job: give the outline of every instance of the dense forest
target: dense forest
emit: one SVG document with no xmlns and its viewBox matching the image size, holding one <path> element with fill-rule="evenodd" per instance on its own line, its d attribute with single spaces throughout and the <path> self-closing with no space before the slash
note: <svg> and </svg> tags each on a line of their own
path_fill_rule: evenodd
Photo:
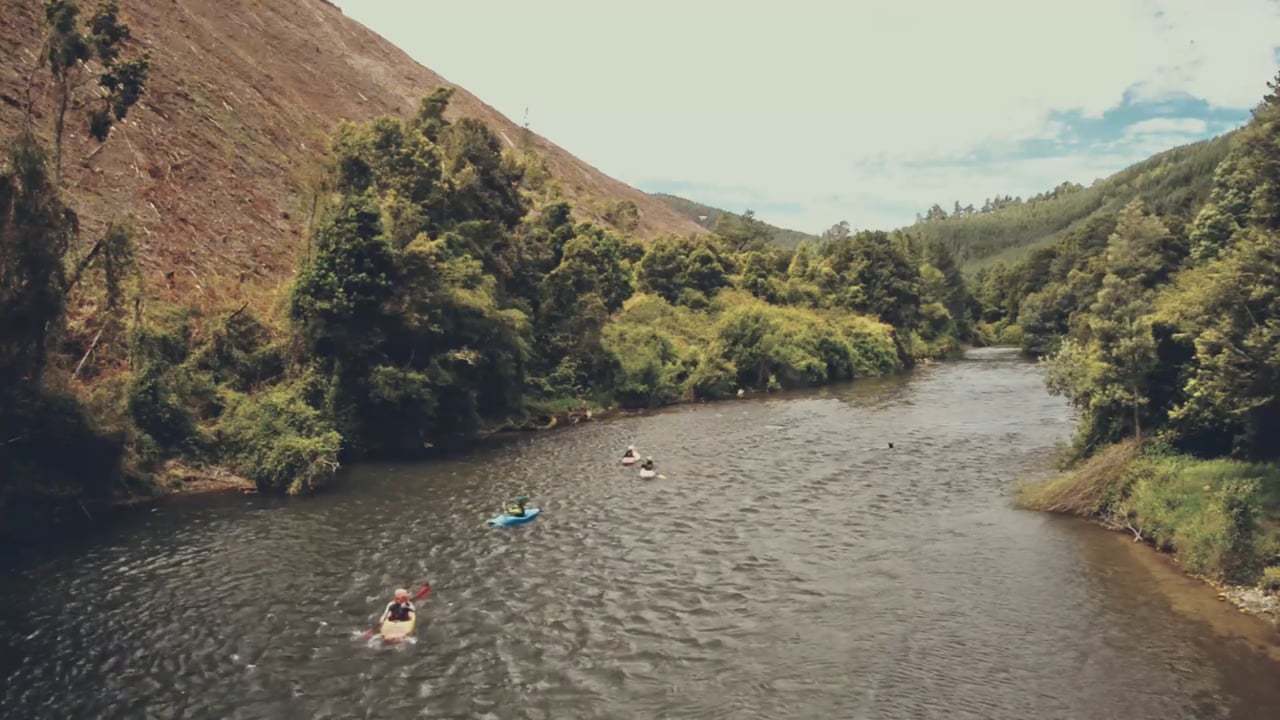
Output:
<svg viewBox="0 0 1280 720">
<path fill-rule="evenodd" d="M 954 201 L 951 213 L 935 203 L 925 214 L 918 214 L 916 223 L 906 229 L 924 241 L 944 244 L 969 272 L 1000 263 L 1007 264 L 1019 261 L 1032 249 L 1048 246 L 1095 218 L 1114 216 L 1126 203 L 1140 199 L 1150 211 L 1172 218 L 1188 218 L 1207 198 L 1212 187 L 1214 170 L 1228 153 L 1234 133 L 1162 152 L 1087 187 L 1066 181 L 1053 189 L 1028 198 L 1003 196 L 986 199 L 980 208 Z"/>
<path fill-rule="evenodd" d="M 36 117 L 10 142 L 0 181 L 0 397 L 3 401 L 2 500 L 8 515 L 52 497 L 88 502 L 161 492 L 172 477 L 230 469 L 266 492 L 300 494 L 326 484 L 343 460 L 419 452 L 441 437 L 542 424 L 564 412 L 613 406 L 646 407 L 883 374 L 953 352 L 970 332 L 975 306 L 957 264 L 946 248 L 900 232 L 845 233 L 789 250 L 773 245 L 770 228 L 750 218 L 726 214 L 710 234 L 639 241 L 615 228 L 572 220 L 571 207 L 548 188 L 546 163 L 537 155 L 509 147 L 477 119 L 445 120 L 452 91 L 443 89 L 423 99 L 416 113 L 337 127 L 309 186 L 309 228 L 294 277 L 274 295 L 195 294 L 178 302 L 160 302 L 139 270 L 126 217 L 97 238 L 83 237 L 59 172 L 63 122 L 87 123 L 106 143 L 112 123 L 145 94 L 150 58 L 121 55 L 129 34 L 110 1 L 85 20 L 69 0 L 49 2 L 46 71 L 69 100 L 91 78 L 110 91 L 105 105 L 64 102 L 51 142 Z"/>
<path fill-rule="evenodd" d="M 1081 414 L 1069 471 L 1049 484 L 1025 487 L 1021 498 L 1029 506 L 1096 516 L 1164 549 L 1175 549 L 1189 571 L 1220 579 L 1249 583 L 1265 573 L 1268 584 L 1280 584 L 1280 438 L 1280 162 L 1280 100 L 1277 80 L 1248 125 L 1228 138 L 1178 150 L 1186 162 L 1206 163 L 1222 142 L 1230 143 L 1205 192 L 1198 181 L 1181 181 L 1170 195 L 1149 197 L 1141 190 L 1116 211 L 1095 214 L 1011 265 L 996 263 L 980 274 L 974 290 L 983 311 L 978 331 L 1020 345 L 1026 352 L 1046 359 L 1049 390 L 1068 398 Z M 1166 154 L 1147 170 L 1165 167 L 1164 179 L 1180 172 L 1176 154 Z M 1023 206 L 991 214 L 1024 212 Z"/>
</svg>

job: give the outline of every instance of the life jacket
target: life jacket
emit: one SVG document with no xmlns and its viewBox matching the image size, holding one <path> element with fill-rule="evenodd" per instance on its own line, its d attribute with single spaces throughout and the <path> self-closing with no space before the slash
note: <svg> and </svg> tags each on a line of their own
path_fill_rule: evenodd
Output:
<svg viewBox="0 0 1280 720">
<path fill-rule="evenodd" d="M 388 620 L 395 622 L 404 622 L 410 620 L 410 614 L 414 609 L 413 605 L 411 601 L 406 600 L 404 603 L 392 602 L 388 604 Z"/>
</svg>

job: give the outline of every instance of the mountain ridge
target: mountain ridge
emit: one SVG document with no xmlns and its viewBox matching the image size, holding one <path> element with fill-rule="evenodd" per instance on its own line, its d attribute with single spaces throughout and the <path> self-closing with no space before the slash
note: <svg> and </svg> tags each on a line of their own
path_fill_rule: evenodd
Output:
<svg viewBox="0 0 1280 720">
<path fill-rule="evenodd" d="M 510 148 L 530 148 L 542 159 L 581 219 L 601 220 L 601 207 L 629 200 L 640 210 L 634 233 L 643 238 L 665 233 L 685 235 L 704 231 L 697 224 L 641 191 L 611 177 L 548 140 L 522 128 L 461 86 L 451 83 L 325 0 L 272 3 L 262 0 L 227 0 L 221 3 L 161 3 L 121 0 L 122 17 L 132 28 L 134 46 L 154 53 L 148 92 L 104 146 L 89 139 L 79 119 L 69 116 L 64 166 L 74 205 L 88 234 L 97 234 L 108 222 L 132 221 L 141 262 L 150 279 L 164 278 L 178 291 L 207 286 L 212 276 L 266 288 L 292 272 L 296 250 L 306 231 L 304 199 L 308 163 L 322 154 L 329 134 L 341 120 L 363 121 L 382 115 L 404 116 L 414 111 L 420 99 L 439 87 L 455 88 L 447 116 L 482 119 Z M 0 0 L 0 132 L 10 136 L 22 123 L 27 72 L 37 64 L 41 23 L 39 4 L 25 0 Z M 37 124 L 48 127 L 49 99 L 43 96 L 34 104 Z"/>
<path fill-rule="evenodd" d="M 648 194 L 666 204 L 684 216 L 697 223 L 707 232 L 713 231 L 721 214 L 744 218 L 744 213 L 737 213 L 705 204 L 680 196 L 667 193 L 654 192 Z M 794 248 L 803 240 L 818 240 L 819 236 L 773 225 L 769 223 L 763 223 L 772 234 L 772 241 L 781 247 Z"/>
<path fill-rule="evenodd" d="M 977 270 L 999 260 L 1011 261 L 1036 248 L 1045 246 L 1071 229 L 1099 215 L 1115 213 L 1130 200 L 1138 197 L 1159 214 L 1177 215 L 1187 219 L 1207 200 L 1217 168 L 1229 151 L 1236 130 L 1215 137 L 1174 147 L 1155 153 L 1085 187 L 1066 182 L 1026 200 L 995 198 L 997 207 L 990 211 L 948 215 L 936 203 L 925 218 L 899 229 L 929 241 L 943 243 L 970 270 Z"/>
</svg>

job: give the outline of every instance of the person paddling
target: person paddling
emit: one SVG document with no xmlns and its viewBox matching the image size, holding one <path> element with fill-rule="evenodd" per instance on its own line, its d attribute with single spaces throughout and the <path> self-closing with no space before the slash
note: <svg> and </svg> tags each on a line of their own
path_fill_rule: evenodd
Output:
<svg viewBox="0 0 1280 720">
<path fill-rule="evenodd" d="M 509 500 L 504 511 L 509 515 L 515 517 L 523 517 L 525 514 L 525 507 L 528 501 L 527 496 L 521 495 L 510 501 Z"/>
<path fill-rule="evenodd" d="M 378 622 L 379 627 L 386 621 L 396 622 L 405 622 L 411 619 L 416 611 L 406 588 L 399 588 L 394 591 L 394 599 L 387 606 Z"/>
<path fill-rule="evenodd" d="M 624 460 L 630 458 L 636 458 L 637 456 L 634 445 L 629 445 L 627 449 L 622 456 Z"/>
<path fill-rule="evenodd" d="M 654 470 L 654 462 L 652 457 L 647 457 L 643 464 L 642 463 L 641 469 L 650 471 Z"/>
</svg>

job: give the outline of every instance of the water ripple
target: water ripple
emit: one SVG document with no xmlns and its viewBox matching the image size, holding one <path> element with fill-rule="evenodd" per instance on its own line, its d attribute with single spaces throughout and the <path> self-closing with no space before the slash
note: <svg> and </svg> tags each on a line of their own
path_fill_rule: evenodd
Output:
<svg viewBox="0 0 1280 720">
<path fill-rule="evenodd" d="M 337 490 L 303 502 L 223 497 L 175 503 L 129 517 L 93 545 L 37 553 L 6 565 L 0 587 L 4 718 L 66 717 L 219 718 L 925 718 L 1280 717 L 1280 692 L 1250 657 L 1218 652 L 1205 630 L 1124 584 L 1133 572 L 1083 530 L 1009 508 L 1011 482 L 1036 470 L 1071 428 L 1066 406 L 1043 391 L 1038 368 L 999 351 L 978 351 L 962 362 L 927 367 L 912 375 L 750 400 L 685 407 L 526 437 L 452 460 L 359 466 Z M 414 642 L 391 647 L 361 636 L 394 587 L 431 581 Z M 483 525 L 503 496 L 528 493 L 544 513 L 529 525 L 497 529 Z M 655 457 L 666 480 L 643 481 L 616 459 L 628 442 Z"/>
</svg>

